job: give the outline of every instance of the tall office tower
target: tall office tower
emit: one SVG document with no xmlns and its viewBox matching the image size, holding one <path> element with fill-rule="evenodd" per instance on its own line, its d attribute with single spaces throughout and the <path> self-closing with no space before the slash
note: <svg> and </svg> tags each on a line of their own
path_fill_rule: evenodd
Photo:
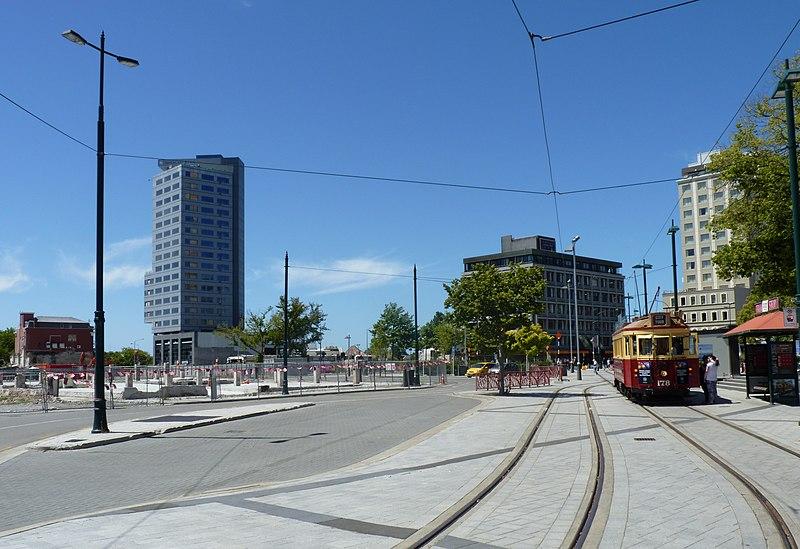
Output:
<svg viewBox="0 0 800 549">
<path fill-rule="evenodd" d="M 227 341 L 213 333 L 218 326 L 239 324 L 244 315 L 244 163 L 237 157 L 230 158 L 219 155 L 199 155 L 192 159 L 161 159 L 158 164 L 161 171 L 153 179 L 153 230 L 152 270 L 145 274 L 144 299 L 144 320 L 152 325 L 155 364 L 180 363 L 208 364 L 236 353 Z"/>
<path fill-rule="evenodd" d="M 749 295 L 753 280 L 749 278 L 722 279 L 717 273 L 712 261 L 715 251 L 730 242 L 731 230 L 725 230 L 712 233 L 708 227 L 711 218 L 722 211 L 738 196 L 738 192 L 719 179 L 719 174 L 708 170 L 707 163 L 713 151 L 697 154 L 697 161 L 682 169 L 681 178 L 677 182 L 680 218 L 679 231 L 676 237 L 680 237 L 681 260 L 683 289 L 678 290 L 677 307 L 686 323 L 700 334 L 700 354 L 714 353 L 720 360 L 720 376 L 738 372 L 738 346 L 735 340 L 727 341 L 721 336 L 736 324 L 736 315 Z M 676 299 L 672 292 L 664 292 L 665 309 L 675 307 Z"/>
<path fill-rule="evenodd" d="M 720 279 L 712 262 L 714 251 L 730 242 L 731 230 L 725 230 L 712 233 L 708 227 L 711 218 L 725 209 L 731 201 L 737 198 L 737 191 L 719 180 L 719 175 L 706 169 L 710 153 L 706 152 L 697 155 L 697 161 L 682 169 L 682 178 L 677 180 L 680 218 L 679 231 L 683 276 L 683 290 L 678 291 L 678 308 L 691 327 L 700 330 L 725 329 L 736 324 L 736 312 L 748 297 L 752 281 L 748 278 Z M 670 309 L 675 302 L 672 292 L 664 292 L 664 302 Z"/>
</svg>

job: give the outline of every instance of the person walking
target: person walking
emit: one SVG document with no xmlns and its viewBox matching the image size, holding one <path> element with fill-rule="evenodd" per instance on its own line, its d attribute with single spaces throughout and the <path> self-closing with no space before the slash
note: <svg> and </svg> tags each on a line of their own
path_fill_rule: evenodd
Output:
<svg viewBox="0 0 800 549">
<path fill-rule="evenodd" d="M 708 387 L 705 377 L 706 371 L 706 365 L 710 356 L 704 354 L 699 361 L 699 373 L 700 383 L 704 396 L 704 403 L 708 403 L 709 396 Z"/>
<path fill-rule="evenodd" d="M 592 366 L 596 375 L 597 375 L 599 367 L 599 364 L 596 359 L 593 359 L 593 361 Z"/>
<path fill-rule="evenodd" d="M 705 378 L 708 389 L 708 399 L 706 403 L 715 404 L 717 399 L 717 374 L 719 363 L 718 359 L 714 355 L 710 355 L 705 370 Z"/>
</svg>

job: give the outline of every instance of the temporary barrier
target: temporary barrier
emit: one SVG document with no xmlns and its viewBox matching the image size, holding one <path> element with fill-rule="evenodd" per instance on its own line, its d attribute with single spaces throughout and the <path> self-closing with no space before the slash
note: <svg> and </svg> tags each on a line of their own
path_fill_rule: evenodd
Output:
<svg viewBox="0 0 800 549">
<path fill-rule="evenodd" d="M 553 368 L 549 367 L 531 367 L 528 372 L 505 372 L 503 380 L 504 387 L 507 391 L 513 388 L 533 387 L 550 385 Z M 495 389 L 499 390 L 500 377 L 500 373 L 488 373 L 488 374 L 476 377 L 476 390 L 490 390 Z M 556 367 L 556 375 L 558 370 Z"/>
</svg>

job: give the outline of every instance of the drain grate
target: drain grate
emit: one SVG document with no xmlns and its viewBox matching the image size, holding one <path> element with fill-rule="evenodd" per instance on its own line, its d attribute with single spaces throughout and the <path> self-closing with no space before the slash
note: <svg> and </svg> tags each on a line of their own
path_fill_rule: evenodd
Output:
<svg viewBox="0 0 800 549">
<path fill-rule="evenodd" d="M 653 441 L 657 440 L 655 438 L 647 437 L 634 437 L 634 441 Z"/>
<path fill-rule="evenodd" d="M 69 439 L 64 442 L 70 443 L 81 442 L 85 440 L 86 439 Z"/>
</svg>

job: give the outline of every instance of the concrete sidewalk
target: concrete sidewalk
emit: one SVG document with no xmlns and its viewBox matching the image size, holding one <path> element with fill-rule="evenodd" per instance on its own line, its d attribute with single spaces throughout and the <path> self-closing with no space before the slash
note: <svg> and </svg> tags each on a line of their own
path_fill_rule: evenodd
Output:
<svg viewBox="0 0 800 549">
<path fill-rule="evenodd" d="M 290 402 L 285 403 L 272 403 L 249 406 L 192 411 L 184 414 L 176 413 L 109 423 L 110 432 L 92 434 L 90 428 L 66 433 L 38 441 L 27 447 L 33 450 L 74 450 L 105 445 L 182 430 L 284 411 L 292 410 L 315 405 L 310 402 Z"/>
<path fill-rule="evenodd" d="M 570 385 L 566 383 L 520 391 L 508 398 L 480 397 L 484 402 L 469 413 L 444 424 L 434 433 L 412 441 L 359 465 L 293 482 L 246 491 L 217 493 L 202 497 L 164 502 L 44 525 L 0 538 L 0 545 L 7 547 L 48 546 L 52 547 L 128 545 L 192 547 L 267 545 L 271 546 L 390 547 L 428 523 L 489 476 L 507 456 L 554 390 Z"/>
</svg>

